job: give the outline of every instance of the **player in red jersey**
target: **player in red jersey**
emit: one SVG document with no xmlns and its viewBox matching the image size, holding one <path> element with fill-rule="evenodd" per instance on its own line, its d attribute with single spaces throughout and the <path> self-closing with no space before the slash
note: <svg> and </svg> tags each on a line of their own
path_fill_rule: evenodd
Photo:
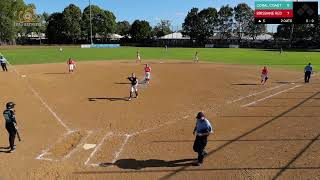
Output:
<svg viewBox="0 0 320 180">
<path fill-rule="evenodd" d="M 74 59 L 73 61 L 70 57 L 68 61 L 67 61 L 69 73 L 73 73 L 76 66 L 76 63 Z"/>
<path fill-rule="evenodd" d="M 147 64 L 146 65 L 144 71 L 145 69 L 145 81 L 148 85 L 151 77 L 151 70 L 152 70 L 150 66 Z"/>
<path fill-rule="evenodd" d="M 261 84 L 264 85 L 267 81 L 269 79 L 268 74 L 269 73 L 267 68 L 265 65 L 263 69 L 262 68 L 261 80 Z"/>
</svg>

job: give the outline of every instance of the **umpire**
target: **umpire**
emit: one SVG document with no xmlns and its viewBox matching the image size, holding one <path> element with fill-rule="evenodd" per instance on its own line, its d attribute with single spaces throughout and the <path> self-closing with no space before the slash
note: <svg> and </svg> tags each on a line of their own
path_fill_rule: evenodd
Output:
<svg viewBox="0 0 320 180">
<path fill-rule="evenodd" d="M 0 55 L 0 63 L 3 70 L 4 71 L 8 72 L 6 71 L 8 71 L 6 64 L 7 66 L 7 60 L 3 57 L 5 56 Z"/>
<path fill-rule="evenodd" d="M 194 129 L 193 134 L 196 135 L 196 138 L 194 142 L 193 149 L 194 151 L 198 153 L 198 160 L 196 164 L 194 165 L 200 166 L 203 162 L 204 156 L 208 154 L 204 150 L 207 144 L 208 138 L 209 135 L 213 133 L 213 131 L 212 127 L 210 123 L 205 117 L 204 113 L 203 112 L 199 112 L 196 117 L 196 125 Z"/>
<path fill-rule="evenodd" d="M 313 69 L 311 65 L 311 63 L 309 63 L 305 68 L 304 72 L 305 70 L 305 83 L 309 83 Z"/>
<path fill-rule="evenodd" d="M 12 102 L 8 102 L 6 105 L 6 109 L 3 113 L 4 118 L 6 123 L 5 124 L 6 130 L 7 130 L 9 134 L 9 138 L 10 150 L 9 152 L 14 152 L 16 148 L 15 144 L 14 146 L 15 138 L 17 131 L 16 126 L 17 124 L 15 116 L 15 111 L 13 109 L 15 105 L 16 104 Z"/>
</svg>

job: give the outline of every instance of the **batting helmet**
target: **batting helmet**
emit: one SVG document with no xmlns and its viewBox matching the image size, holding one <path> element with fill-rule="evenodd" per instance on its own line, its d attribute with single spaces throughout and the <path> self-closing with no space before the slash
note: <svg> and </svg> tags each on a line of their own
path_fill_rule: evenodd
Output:
<svg viewBox="0 0 320 180">
<path fill-rule="evenodd" d="M 16 104 L 12 102 L 8 102 L 6 105 L 7 110 L 8 109 L 10 109 L 14 108 L 14 107 Z"/>
<path fill-rule="evenodd" d="M 199 112 L 196 117 L 198 119 L 200 119 L 206 116 L 204 114 L 203 112 Z"/>
</svg>

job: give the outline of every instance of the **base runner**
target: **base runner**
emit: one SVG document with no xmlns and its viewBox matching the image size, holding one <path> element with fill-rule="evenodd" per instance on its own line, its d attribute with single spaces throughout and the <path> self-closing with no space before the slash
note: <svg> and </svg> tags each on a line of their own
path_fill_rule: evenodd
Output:
<svg viewBox="0 0 320 180">
<path fill-rule="evenodd" d="M 146 63 L 145 70 L 145 81 L 148 85 L 151 77 L 151 70 L 152 70 L 150 66 L 147 64 Z"/>
<path fill-rule="evenodd" d="M 135 98 L 138 98 L 138 80 L 134 73 L 133 72 L 131 77 L 128 77 L 128 79 L 131 83 L 130 94 L 129 101 L 131 101 L 133 92 L 135 92 L 135 96 L 136 94 Z"/>
<path fill-rule="evenodd" d="M 68 61 L 67 61 L 69 73 L 73 73 L 76 66 L 76 63 L 74 59 L 73 61 L 70 57 Z"/>
<path fill-rule="evenodd" d="M 261 79 L 261 84 L 264 85 L 267 81 L 269 79 L 268 74 L 269 73 L 267 68 L 265 65 L 263 69 L 262 68 Z"/>
</svg>

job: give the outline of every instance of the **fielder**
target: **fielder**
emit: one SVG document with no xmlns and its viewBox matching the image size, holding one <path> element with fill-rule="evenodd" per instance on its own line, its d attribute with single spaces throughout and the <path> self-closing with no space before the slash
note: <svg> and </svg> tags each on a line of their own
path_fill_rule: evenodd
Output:
<svg viewBox="0 0 320 180">
<path fill-rule="evenodd" d="M 136 56 L 137 59 L 136 60 L 137 64 L 139 61 L 141 64 L 141 58 L 139 49 L 136 53 L 137 58 Z"/>
<path fill-rule="evenodd" d="M 196 63 L 200 62 L 199 61 L 198 51 L 197 50 L 195 54 L 194 61 Z"/>
<path fill-rule="evenodd" d="M 203 112 L 199 112 L 196 117 L 196 125 L 194 129 L 193 133 L 196 137 L 195 142 L 194 140 L 193 150 L 198 153 L 198 160 L 196 164 L 194 165 L 199 166 L 203 163 L 204 156 L 208 155 L 207 154 L 205 150 L 204 150 L 207 144 L 208 140 L 208 136 L 214 132 L 210 123 L 205 117 L 204 113 Z"/>
<path fill-rule="evenodd" d="M 263 69 L 262 68 L 261 79 L 261 84 L 264 85 L 267 81 L 269 79 L 268 74 L 269 73 L 267 68 L 265 65 Z"/>
<path fill-rule="evenodd" d="M 76 66 L 76 63 L 74 59 L 73 61 L 70 57 L 68 61 L 67 61 L 69 73 L 73 73 Z"/>
<path fill-rule="evenodd" d="M 135 96 L 136 94 L 135 98 L 138 98 L 138 80 L 134 73 L 133 72 L 131 77 L 128 77 L 128 79 L 131 83 L 130 95 L 129 100 L 130 101 L 131 101 L 133 92 L 135 92 Z"/>
<path fill-rule="evenodd" d="M 144 71 L 145 69 L 145 81 L 148 85 L 151 77 L 151 70 L 152 70 L 150 66 L 147 64 L 146 65 Z"/>
<path fill-rule="evenodd" d="M 8 71 L 7 66 L 7 61 L 2 54 L 1 56 L 0 54 L 0 63 L 3 70 L 3 71 L 7 72 Z"/>
<path fill-rule="evenodd" d="M 311 76 L 311 75 L 313 71 L 313 69 L 311 63 L 310 63 L 305 67 L 304 72 L 305 70 L 305 83 L 309 83 Z"/>
<path fill-rule="evenodd" d="M 3 114 L 5 121 L 5 125 L 7 132 L 8 130 L 9 138 L 10 149 L 9 151 L 10 153 L 15 151 L 16 148 L 15 143 L 15 137 L 17 133 L 17 124 L 15 116 L 15 110 L 13 110 L 15 103 L 11 102 L 8 102 L 6 105 L 6 109 L 3 113 Z"/>
</svg>

